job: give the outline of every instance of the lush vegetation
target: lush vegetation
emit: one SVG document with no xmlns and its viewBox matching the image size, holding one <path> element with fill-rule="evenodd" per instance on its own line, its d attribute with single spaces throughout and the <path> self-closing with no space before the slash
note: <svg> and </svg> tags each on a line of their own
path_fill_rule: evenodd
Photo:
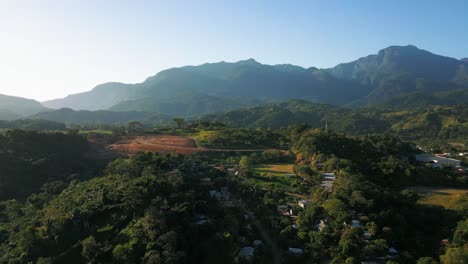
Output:
<svg viewBox="0 0 468 264">
<path fill-rule="evenodd" d="M 238 129 L 222 129 L 218 130 L 204 130 L 196 134 L 196 138 L 202 146 L 213 148 L 256 148 L 278 148 L 285 147 L 287 140 L 281 134 L 276 131 L 268 130 Z"/>
<path fill-rule="evenodd" d="M 9 130 L 3 135 L 0 134 L 0 183 L 0 199 L 16 198 L 21 199 L 28 197 L 31 193 L 39 191 L 41 187 L 49 188 L 51 192 L 59 192 L 64 183 L 76 178 L 84 178 L 88 177 L 92 167 L 99 162 L 92 162 L 86 159 L 85 155 L 88 150 L 88 142 L 82 137 L 75 134 L 30 132 L 19 130 Z M 44 187 L 43 184 L 51 184 Z M 56 191 L 51 191 L 56 187 Z"/>
<path fill-rule="evenodd" d="M 467 189 L 467 176 L 448 169 L 434 169 L 416 162 L 413 155 L 418 152 L 415 145 L 388 134 L 379 135 L 351 136 L 303 125 L 296 125 L 281 129 L 229 129 L 220 124 L 202 121 L 190 123 L 176 118 L 172 132 L 197 136 L 200 145 L 228 148 L 244 147 L 259 151 L 208 152 L 190 155 L 139 153 L 132 157 L 109 160 L 97 160 L 83 135 L 90 136 L 98 131 L 83 134 L 74 129 L 64 133 L 52 132 L 45 133 L 10 130 L 0 137 L 1 174 L 0 205 L 0 254 L 4 263 L 232 263 L 245 246 L 254 248 L 252 263 L 305 263 L 327 261 L 334 263 L 359 263 L 363 261 L 380 261 L 384 263 L 463 263 L 466 259 L 466 219 L 468 215 L 465 196 L 448 204 L 428 203 L 428 197 L 415 191 L 414 186 L 450 186 Z M 125 131 L 100 133 L 112 138 L 117 133 L 136 134 L 144 132 L 142 124 L 136 122 L 126 126 Z M 332 173 L 336 176 L 331 185 L 323 185 L 323 173 Z M 291 248 L 301 250 L 301 253 L 291 253 Z"/>
<path fill-rule="evenodd" d="M 0 129 L 18 129 L 32 131 L 61 131 L 66 130 L 65 124 L 52 121 L 36 119 L 20 119 L 18 120 L 8 121 L 0 120 Z"/>
<path fill-rule="evenodd" d="M 231 127 L 268 128 L 279 128 L 301 123 L 316 128 L 326 128 L 330 130 L 344 132 L 350 135 L 384 134 L 389 133 L 396 134 L 407 140 L 426 141 L 432 141 L 436 139 L 440 142 L 450 140 L 460 141 L 466 143 L 468 127 L 468 105 L 448 106 L 434 106 L 428 109 L 384 110 L 380 108 L 342 108 L 329 105 L 316 104 L 300 100 L 291 100 L 285 103 L 275 104 L 233 111 L 221 114 L 207 115 L 204 120 L 223 123 Z"/>
</svg>

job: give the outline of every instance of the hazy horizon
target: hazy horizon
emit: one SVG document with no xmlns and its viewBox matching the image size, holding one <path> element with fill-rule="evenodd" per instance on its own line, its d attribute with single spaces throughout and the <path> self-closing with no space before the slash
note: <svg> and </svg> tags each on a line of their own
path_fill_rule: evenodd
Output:
<svg viewBox="0 0 468 264">
<path fill-rule="evenodd" d="M 312 67 L 327 68 L 368 55 L 388 46 L 411 44 L 434 53 L 459 59 L 468 56 L 462 45 L 468 38 L 463 32 L 468 19 L 464 13 L 468 5 L 462 1 L 443 3 L 432 1 L 421 1 L 385 3 L 341 1 L 300 1 L 293 3 L 262 1 L 251 3 L 244 1 L 229 3 L 219 3 L 215 1 L 202 1 L 195 3 L 180 1 L 161 2 L 143 1 L 102 1 L 98 3 L 91 1 L 16 1 L 0 3 L 0 55 L 2 59 L 0 66 L 0 93 L 43 101 L 63 97 L 70 94 L 88 91 L 98 84 L 109 82 L 138 83 L 164 69 L 183 66 L 224 61 L 232 62 L 253 58 L 263 64 L 293 64 L 307 68 Z"/>
</svg>

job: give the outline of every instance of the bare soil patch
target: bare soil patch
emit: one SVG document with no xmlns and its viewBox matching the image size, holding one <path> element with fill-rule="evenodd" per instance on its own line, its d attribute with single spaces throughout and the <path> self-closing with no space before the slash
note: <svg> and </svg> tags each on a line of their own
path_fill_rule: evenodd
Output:
<svg viewBox="0 0 468 264">
<path fill-rule="evenodd" d="M 189 154 L 200 152 L 212 151 L 221 152 L 248 152 L 263 151 L 268 149 L 231 149 L 209 148 L 199 147 L 196 140 L 192 137 L 173 135 L 138 135 L 136 136 L 125 136 L 121 137 L 112 144 L 102 144 L 107 152 L 117 153 L 121 155 L 132 155 L 138 152 L 149 152 L 168 153 Z"/>
</svg>

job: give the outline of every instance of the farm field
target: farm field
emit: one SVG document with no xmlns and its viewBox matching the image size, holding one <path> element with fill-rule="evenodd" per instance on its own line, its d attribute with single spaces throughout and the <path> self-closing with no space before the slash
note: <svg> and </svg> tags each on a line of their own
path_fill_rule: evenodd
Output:
<svg viewBox="0 0 468 264">
<path fill-rule="evenodd" d="M 421 197 L 419 201 L 420 204 L 442 206 L 447 209 L 456 210 L 466 210 L 468 207 L 468 189 L 442 188 L 436 188 L 419 186 L 413 188 Z"/>
</svg>

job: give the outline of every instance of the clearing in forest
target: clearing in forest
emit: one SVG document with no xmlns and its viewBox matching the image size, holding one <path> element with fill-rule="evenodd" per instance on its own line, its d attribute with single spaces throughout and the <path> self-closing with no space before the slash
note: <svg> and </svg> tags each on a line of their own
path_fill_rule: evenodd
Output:
<svg viewBox="0 0 468 264">
<path fill-rule="evenodd" d="M 292 174 L 294 173 L 293 168 L 294 164 L 269 164 L 265 165 L 261 165 L 255 168 L 255 172 L 260 173 L 260 174 L 265 173 L 274 176 L 284 176 L 287 174 Z"/>
<path fill-rule="evenodd" d="M 466 210 L 468 207 L 468 189 L 446 188 L 438 188 L 418 186 L 413 188 L 421 197 L 419 201 L 420 204 L 431 205 L 442 206 L 447 209 L 456 210 Z"/>
<path fill-rule="evenodd" d="M 171 135 L 137 135 L 135 136 L 122 136 L 113 143 L 111 144 L 104 144 L 107 151 L 108 151 L 125 155 L 132 155 L 140 151 L 145 152 L 171 153 L 186 154 L 191 154 L 199 152 L 205 152 L 209 151 L 220 152 L 252 152 L 268 150 L 270 149 L 258 148 L 259 149 L 249 148 L 245 149 L 241 148 L 212 148 L 200 147 L 196 139 L 187 136 Z"/>
</svg>

